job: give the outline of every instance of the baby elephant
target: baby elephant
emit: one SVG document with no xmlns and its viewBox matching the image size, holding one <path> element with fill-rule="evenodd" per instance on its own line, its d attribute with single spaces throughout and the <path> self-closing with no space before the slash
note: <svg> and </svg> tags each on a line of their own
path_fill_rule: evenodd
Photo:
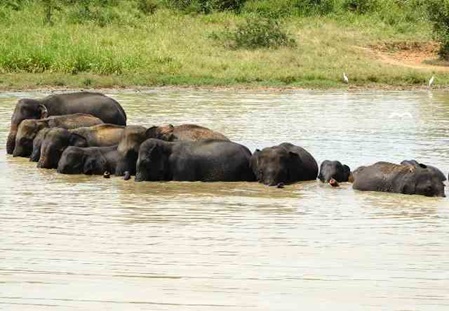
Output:
<svg viewBox="0 0 449 311">
<path fill-rule="evenodd" d="M 318 166 L 316 161 L 311 154 L 301 147 L 288 143 L 279 144 L 281 145 L 265 148 L 262 150 L 256 150 L 251 159 L 251 167 L 258 181 L 269 186 L 282 186 L 282 184 L 293 183 L 299 181 L 315 180 L 317 178 L 318 170 Z"/>
<path fill-rule="evenodd" d="M 117 150 L 117 146 L 101 147 L 89 147 L 85 148 L 70 146 L 62 152 L 61 158 L 58 164 L 57 171 L 63 174 L 75 174 L 98 175 L 103 175 L 106 171 L 112 174 L 115 172 L 115 168 L 117 164 L 118 155 Z"/>
<path fill-rule="evenodd" d="M 318 177 L 321 182 L 328 183 L 334 187 L 338 187 L 340 182 L 346 182 L 350 181 L 351 177 L 351 172 L 349 166 L 345 165 L 338 161 L 332 161 L 326 160 L 321 163 L 320 170 Z"/>
<path fill-rule="evenodd" d="M 46 135 L 51 129 L 49 128 L 45 128 L 41 130 L 40 130 L 36 136 L 33 141 L 33 147 L 32 152 L 30 156 L 30 161 L 33 162 L 38 162 L 40 158 L 40 154 L 41 148 L 42 143 Z"/>
<path fill-rule="evenodd" d="M 354 178 L 353 188 L 357 190 L 366 191 L 376 191 L 397 193 L 422 195 L 430 197 L 445 197 L 444 188 L 444 184 L 440 178 L 431 170 L 427 166 L 420 164 L 417 166 L 401 165 L 385 162 L 378 162 L 369 166 L 362 166 L 358 168 L 353 172 Z"/>
</svg>

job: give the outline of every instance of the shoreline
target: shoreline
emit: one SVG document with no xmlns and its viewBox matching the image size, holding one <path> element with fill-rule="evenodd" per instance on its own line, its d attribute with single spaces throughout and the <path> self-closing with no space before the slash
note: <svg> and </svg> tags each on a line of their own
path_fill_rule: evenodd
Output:
<svg viewBox="0 0 449 311">
<path fill-rule="evenodd" d="M 136 92 L 150 92 L 156 90 L 194 90 L 217 91 L 252 91 L 275 92 L 304 91 L 343 91 L 348 92 L 371 91 L 426 91 L 435 90 L 442 91 L 449 90 L 449 85 L 435 85 L 431 87 L 419 85 L 390 85 L 380 84 L 358 85 L 343 85 L 340 87 L 311 87 L 289 86 L 280 87 L 276 86 L 239 85 L 224 86 L 216 85 L 209 85 L 171 85 L 139 86 L 131 85 L 127 86 L 93 87 L 65 87 L 50 85 L 46 86 L 0 87 L 0 92 L 10 92 L 14 93 L 31 91 L 36 92 L 63 92 L 86 91 L 106 92 L 111 93 L 117 93 L 121 91 Z"/>
</svg>

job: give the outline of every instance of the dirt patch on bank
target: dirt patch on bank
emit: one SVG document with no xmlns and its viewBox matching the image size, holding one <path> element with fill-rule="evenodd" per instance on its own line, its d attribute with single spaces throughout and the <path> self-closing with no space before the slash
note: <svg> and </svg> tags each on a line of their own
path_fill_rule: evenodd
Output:
<svg viewBox="0 0 449 311">
<path fill-rule="evenodd" d="M 371 55 L 373 57 L 382 62 L 387 64 L 421 70 L 449 72 L 449 62 L 443 62 L 438 60 L 438 54 L 439 44 L 435 42 L 406 42 L 402 41 L 400 42 L 387 42 L 371 45 L 367 47 L 357 47 L 360 49 Z"/>
</svg>

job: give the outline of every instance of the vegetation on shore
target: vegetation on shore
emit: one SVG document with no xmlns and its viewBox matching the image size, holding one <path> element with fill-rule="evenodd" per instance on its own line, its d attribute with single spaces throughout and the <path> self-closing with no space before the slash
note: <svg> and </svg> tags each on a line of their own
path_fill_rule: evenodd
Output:
<svg viewBox="0 0 449 311">
<path fill-rule="evenodd" d="M 425 85 L 432 74 L 436 74 L 438 85 L 448 85 L 449 71 L 435 71 L 431 68 L 416 68 L 385 63 L 366 49 L 371 46 L 387 42 L 396 47 L 405 42 L 424 44 L 437 38 L 444 45 L 444 13 L 437 17 L 427 1 L 413 0 L 176 0 L 7 0 L 0 5 L 0 88 L 67 87 L 124 87 L 169 85 L 182 86 L 253 86 L 325 88 L 344 86 L 341 75 L 346 72 L 352 85 L 365 86 L 396 86 Z"/>
</svg>

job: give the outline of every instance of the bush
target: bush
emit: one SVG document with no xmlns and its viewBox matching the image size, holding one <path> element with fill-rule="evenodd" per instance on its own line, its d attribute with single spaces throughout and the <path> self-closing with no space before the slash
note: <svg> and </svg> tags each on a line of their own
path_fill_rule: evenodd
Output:
<svg viewBox="0 0 449 311">
<path fill-rule="evenodd" d="M 150 15 L 155 13 L 157 9 L 158 6 L 155 0 L 138 0 L 137 2 L 137 6 L 139 10 L 140 11 L 146 15 Z"/>
<path fill-rule="evenodd" d="M 214 11 L 232 11 L 239 12 L 247 0 L 167 0 L 169 7 L 177 9 L 188 13 L 191 12 L 208 14 Z"/>
<path fill-rule="evenodd" d="M 344 8 L 347 10 L 360 14 L 365 14 L 369 12 L 374 10 L 378 5 L 378 0 L 346 0 L 343 4 Z"/>
<path fill-rule="evenodd" d="M 4 0 L 0 2 L 0 5 L 13 10 L 17 11 L 21 10 L 24 6 L 24 5 L 28 4 L 28 1 L 26 0 Z"/>
<path fill-rule="evenodd" d="M 278 48 L 282 46 L 292 46 L 296 45 L 295 40 L 288 35 L 282 28 L 279 21 L 272 19 L 251 17 L 246 19 L 244 23 L 238 26 L 236 30 L 232 32 L 225 33 L 224 36 L 227 41 L 227 45 L 232 48 L 238 49 L 239 48 L 251 49 L 266 48 Z M 214 37 L 218 38 L 221 36 L 216 36 Z"/>
<path fill-rule="evenodd" d="M 272 18 L 280 18 L 296 14 L 298 13 L 298 8 L 297 6 L 298 0 L 253 0 L 247 2 L 243 10 L 246 13 L 253 13 L 263 17 Z"/>
<path fill-rule="evenodd" d="M 300 14 L 305 16 L 316 15 L 326 15 L 332 13 L 334 13 L 337 8 L 336 1 L 334 0 L 298 0 L 296 6 L 299 10 Z"/>
<path fill-rule="evenodd" d="M 433 24 L 435 38 L 441 43 L 440 47 L 439 54 L 441 58 L 445 60 L 449 60 L 449 0 L 433 0 L 428 3 L 428 7 L 429 17 Z"/>
</svg>

